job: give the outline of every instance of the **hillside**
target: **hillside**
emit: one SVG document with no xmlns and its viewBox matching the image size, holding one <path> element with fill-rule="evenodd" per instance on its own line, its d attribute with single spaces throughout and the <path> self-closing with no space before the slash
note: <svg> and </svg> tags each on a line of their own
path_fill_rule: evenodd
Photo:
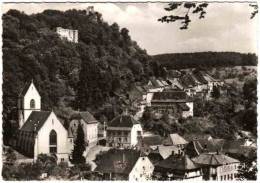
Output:
<svg viewBox="0 0 260 183">
<path fill-rule="evenodd" d="M 149 68 L 149 57 L 146 52 L 138 46 L 136 42 L 131 39 L 126 28 L 121 28 L 115 23 L 110 25 L 103 20 L 101 14 L 97 12 L 87 15 L 85 10 L 70 10 L 63 12 L 55 10 L 46 10 L 41 13 L 29 15 L 15 10 L 9 10 L 3 17 L 3 115 L 4 126 L 11 121 L 17 121 L 17 98 L 24 85 L 32 79 L 37 86 L 42 98 L 42 110 L 56 110 L 60 118 L 66 118 L 71 110 L 85 110 L 96 111 L 105 104 L 117 106 L 123 106 L 122 101 L 115 97 L 115 93 L 125 95 L 125 92 L 136 82 L 142 83 L 147 81 L 148 75 L 152 74 Z M 60 39 L 56 31 L 56 27 L 75 29 L 79 30 L 79 43 L 77 44 Z M 116 112 L 121 109 L 113 108 Z"/>
<path fill-rule="evenodd" d="M 163 66 L 164 66 L 170 69 L 181 69 L 197 67 L 212 67 L 239 66 L 256 66 L 257 64 L 257 56 L 254 54 L 245 54 L 233 52 L 198 52 L 194 53 L 177 53 L 167 54 L 153 55 L 152 60 Z"/>
</svg>

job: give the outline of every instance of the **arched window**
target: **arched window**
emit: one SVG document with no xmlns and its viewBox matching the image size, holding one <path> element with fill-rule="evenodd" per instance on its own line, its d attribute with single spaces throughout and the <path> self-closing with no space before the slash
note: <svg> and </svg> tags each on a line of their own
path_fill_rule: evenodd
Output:
<svg viewBox="0 0 260 183">
<path fill-rule="evenodd" d="M 33 99 L 31 99 L 30 104 L 30 108 L 33 109 L 35 108 L 35 100 Z"/>
<path fill-rule="evenodd" d="M 49 149 L 50 153 L 57 153 L 57 134 L 53 129 L 50 133 L 49 138 Z"/>
</svg>

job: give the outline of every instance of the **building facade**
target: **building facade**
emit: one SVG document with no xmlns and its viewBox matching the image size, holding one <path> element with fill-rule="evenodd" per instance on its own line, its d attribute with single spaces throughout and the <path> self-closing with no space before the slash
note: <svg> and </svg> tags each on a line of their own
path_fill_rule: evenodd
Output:
<svg viewBox="0 0 260 183">
<path fill-rule="evenodd" d="M 123 114 L 116 117 L 111 121 L 108 123 L 107 128 L 107 144 L 108 146 L 117 147 L 132 147 L 138 144 L 138 139 L 142 137 L 143 132 L 142 128 L 139 122 L 134 119 L 131 115 Z"/>
<path fill-rule="evenodd" d="M 71 42 L 76 43 L 78 43 L 78 30 L 66 29 L 65 29 L 61 27 L 58 27 L 57 26 L 56 31 L 60 37 L 62 39 L 66 39 Z"/>
<path fill-rule="evenodd" d="M 69 140 L 68 133 L 53 111 L 42 111 L 40 105 L 40 96 L 36 88 L 32 82 L 26 85 L 22 92 L 19 96 L 19 105 L 24 107 L 25 109 L 19 108 L 19 119 L 25 119 L 23 123 L 23 120 L 20 121 L 20 128 L 15 136 L 16 137 L 16 141 L 14 145 L 17 150 L 23 154 L 36 160 L 39 154 L 44 154 L 55 155 L 58 161 L 68 161 L 70 145 Z M 28 107 L 30 108 L 28 111 Z"/>
<path fill-rule="evenodd" d="M 75 140 L 77 136 L 77 131 L 79 123 L 82 127 L 84 132 L 85 144 L 91 146 L 96 145 L 96 144 L 98 140 L 98 122 L 94 117 L 94 116 L 87 111 L 83 111 L 85 112 L 78 112 L 74 113 L 71 117 L 70 125 L 69 126 L 69 131 L 70 129 Z"/>
</svg>

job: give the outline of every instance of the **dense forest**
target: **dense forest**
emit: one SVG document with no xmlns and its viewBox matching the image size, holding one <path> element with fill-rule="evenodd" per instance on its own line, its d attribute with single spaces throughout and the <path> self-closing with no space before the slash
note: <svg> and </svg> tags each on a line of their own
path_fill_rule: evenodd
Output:
<svg viewBox="0 0 260 183">
<path fill-rule="evenodd" d="M 245 54 L 233 52 L 198 52 L 194 53 L 176 53 L 166 54 L 154 55 L 152 59 L 159 64 L 170 69 L 183 69 L 187 68 L 206 67 L 215 67 L 236 66 L 256 66 L 257 64 L 257 56 L 254 54 Z"/>
<path fill-rule="evenodd" d="M 3 117 L 4 137 L 8 138 L 11 134 L 9 129 L 17 122 L 17 98 L 25 83 L 33 80 L 37 87 L 42 98 L 42 110 L 49 110 L 54 109 L 60 118 L 66 120 L 70 112 L 74 110 L 84 110 L 97 111 L 104 106 L 110 105 L 112 110 L 117 111 L 109 111 L 110 116 L 104 116 L 112 119 L 114 112 L 120 111 L 120 107 L 124 104 L 118 96 L 123 95 L 133 84 L 137 83 L 147 82 L 147 78 L 153 74 L 150 68 L 149 57 L 144 49 L 141 49 L 136 42 L 131 39 L 126 28 L 121 28 L 115 23 L 110 25 L 103 20 L 101 14 L 97 12 L 86 14 L 86 10 L 69 10 L 64 12 L 55 10 L 46 10 L 41 13 L 29 15 L 15 10 L 10 10 L 2 16 L 3 24 Z M 56 27 L 60 27 L 72 29 L 77 29 L 79 33 L 79 43 L 74 43 L 60 39 L 56 31 Z"/>
</svg>

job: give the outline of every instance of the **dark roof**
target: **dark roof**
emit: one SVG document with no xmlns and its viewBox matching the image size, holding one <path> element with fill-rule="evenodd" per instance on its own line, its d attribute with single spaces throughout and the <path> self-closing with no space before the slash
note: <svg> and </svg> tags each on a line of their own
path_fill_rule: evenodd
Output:
<svg viewBox="0 0 260 183">
<path fill-rule="evenodd" d="M 203 134 L 193 133 L 187 133 L 189 134 L 185 134 L 184 137 L 187 141 L 200 140 L 206 140 L 212 138 L 211 135 L 207 134 Z"/>
<path fill-rule="evenodd" d="M 99 156 L 97 157 L 99 158 L 94 161 L 96 162 L 97 166 L 95 170 L 96 171 L 103 173 L 113 173 L 124 174 L 129 175 L 137 161 L 140 156 L 140 152 L 130 149 L 110 149 L 110 150 Z"/>
<path fill-rule="evenodd" d="M 183 103 L 177 103 L 178 107 L 180 107 L 182 111 L 189 111 L 190 109 L 190 108 L 187 104 Z"/>
<path fill-rule="evenodd" d="M 192 76 L 188 73 L 188 74 L 183 75 L 180 79 L 181 80 L 179 80 L 182 85 L 186 88 L 192 87 L 196 86 L 196 82 Z"/>
<path fill-rule="evenodd" d="M 27 92 L 31 84 L 33 84 L 35 87 L 36 91 L 39 91 L 37 89 L 37 85 L 36 87 L 34 83 L 32 79 L 29 83 L 29 81 L 25 83 L 24 87 L 23 88 L 18 97 L 21 98 L 19 97 L 24 97 L 24 96 Z"/>
<path fill-rule="evenodd" d="M 198 72 L 193 72 L 193 76 L 201 83 L 206 84 L 209 82 L 204 78 L 204 73 L 200 72 L 202 71 L 196 71 Z"/>
<path fill-rule="evenodd" d="M 131 128 L 134 124 L 138 124 L 140 123 L 136 121 L 132 116 L 124 114 L 122 114 L 116 117 L 108 123 L 108 126 L 111 127 L 127 127 Z"/>
<path fill-rule="evenodd" d="M 32 111 L 32 112 L 25 123 L 24 124 L 20 130 L 23 131 L 31 131 L 29 132 L 35 131 L 39 131 L 51 113 L 51 111 Z"/>
<path fill-rule="evenodd" d="M 152 100 L 187 100 L 189 98 L 187 94 L 183 91 L 165 91 L 161 92 L 155 92 L 153 96 Z"/>
<path fill-rule="evenodd" d="M 75 119 L 79 120 L 82 119 L 85 123 L 89 124 L 93 123 L 97 123 L 97 121 L 92 114 L 87 111 L 83 111 L 85 112 L 77 112 L 71 115 L 70 119 L 72 120 Z"/>
<path fill-rule="evenodd" d="M 187 155 L 181 156 L 183 155 L 172 155 L 170 156 L 164 160 L 158 163 L 156 166 L 162 168 L 174 170 L 183 171 L 185 172 L 186 171 L 192 170 L 199 169 L 199 165 L 198 167 Z"/>
<path fill-rule="evenodd" d="M 149 146 L 154 146 L 163 144 L 162 143 L 162 138 L 158 135 L 154 135 L 150 136 L 144 136 L 142 140 L 143 143 Z"/>
<path fill-rule="evenodd" d="M 204 153 L 192 159 L 194 162 L 200 165 L 210 165 L 217 166 L 226 164 L 239 163 L 239 160 L 235 159 L 223 154 L 219 153 Z"/>
<path fill-rule="evenodd" d="M 192 141 L 187 144 L 185 148 L 185 152 L 188 156 L 189 154 L 189 157 L 195 157 L 199 155 L 204 152 L 204 150 L 200 143 L 196 140 L 194 141 Z"/>
</svg>

